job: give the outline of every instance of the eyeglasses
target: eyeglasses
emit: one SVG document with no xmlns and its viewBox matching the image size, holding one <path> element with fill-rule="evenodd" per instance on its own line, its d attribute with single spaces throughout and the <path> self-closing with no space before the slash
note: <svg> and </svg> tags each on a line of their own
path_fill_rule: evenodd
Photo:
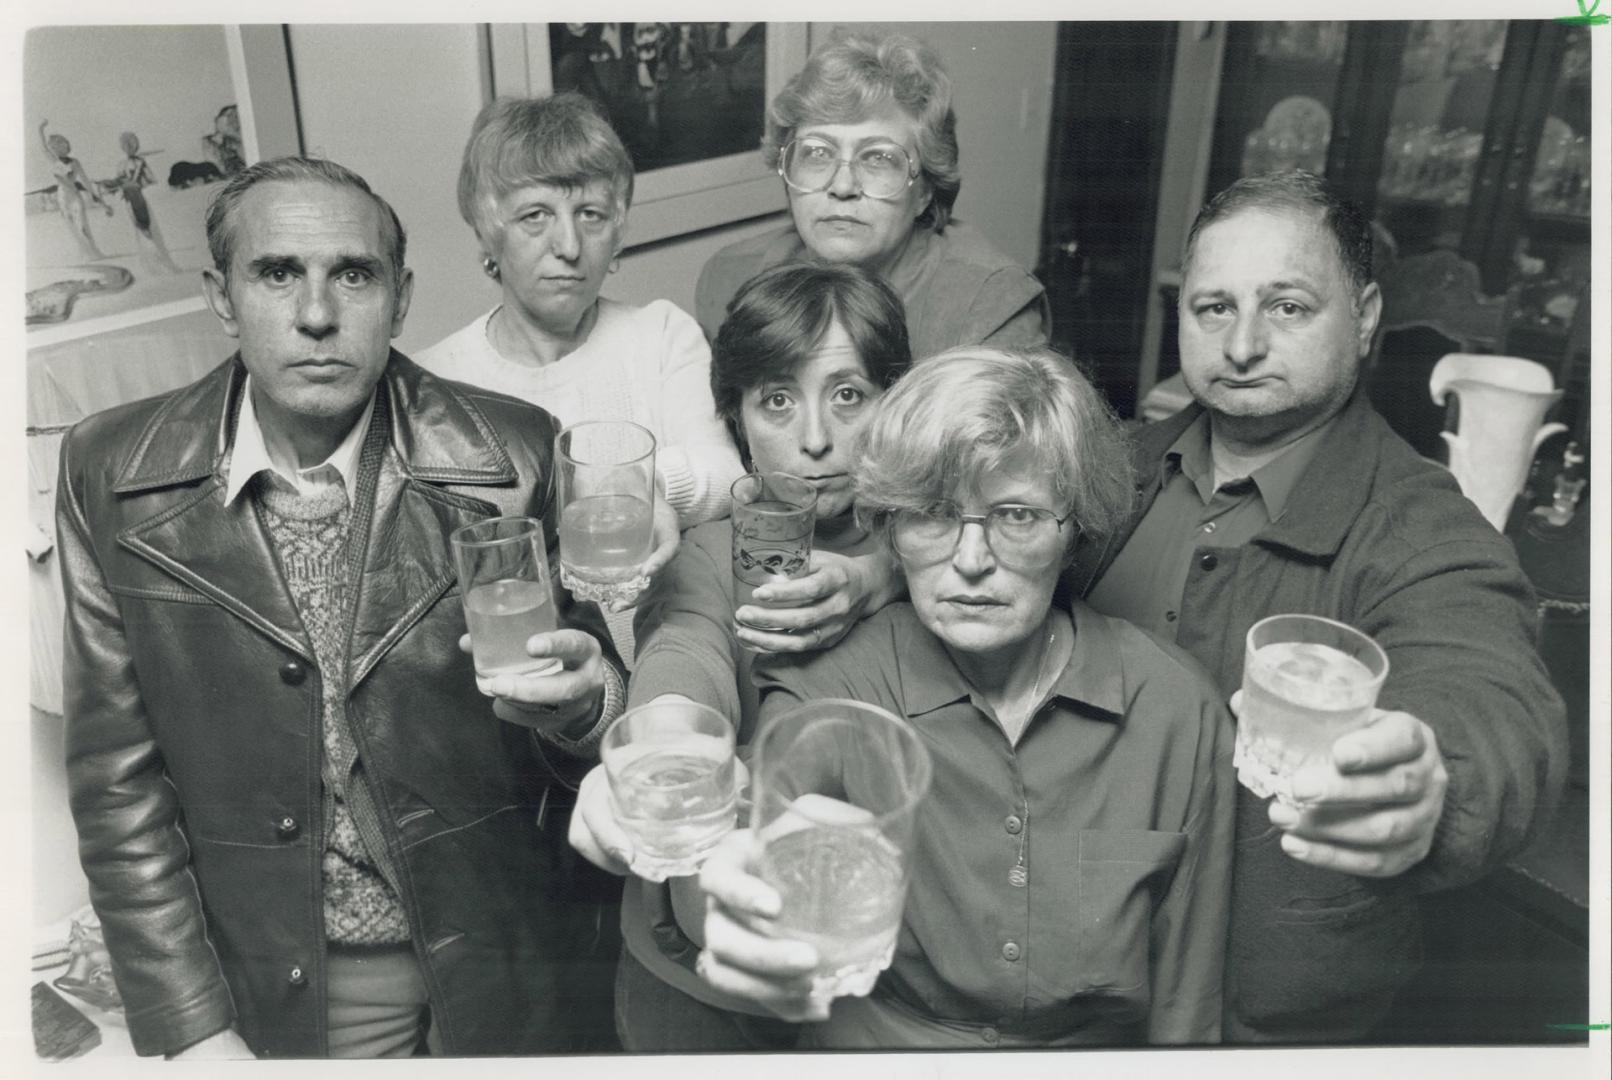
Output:
<svg viewBox="0 0 1612 1080">
<path fill-rule="evenodd" d="M 898 145 L 886 143 L 866 147 L 850 158 L 842 158 L 833 144 L 814 138 L 798 138 L 785 145 L 779 160 L 778 173 L 790 187 L 803 193 L 823 192 L 831 187 L 842 165 L 848 165 L 859 191 L 868 197 L 881 200 L 894 200 L 918 177 L 918 171 L 905 151 Z"/>
<path fill-rule="evenodd" d="M 926 511 L 896 510 L 890 516 L 891 538 L 897 553 L 905 559 L 921 564 L 937 562 L 952 557 L 965 525 L 972 523 L 981 525 L 987 547 L 1000 562 L 1019 569 L 1040 569 L 1056 561 L 1064 553 L 1061 528 L 1073 515 L 1073 510 L 1060 517 L 1049 509 L 1017 504 L 998 504 L 982 515 L 962 514 L 954 504 L 941 504 Z"/>
</svg>

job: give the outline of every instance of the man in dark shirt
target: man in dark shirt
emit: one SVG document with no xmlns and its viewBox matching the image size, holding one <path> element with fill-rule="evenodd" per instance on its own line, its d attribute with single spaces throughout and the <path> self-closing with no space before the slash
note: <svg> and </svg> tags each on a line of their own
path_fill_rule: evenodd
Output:
<svg viewBox="0 0 1612 1080">
<path fill-rule="evenodd" d="M 1517 852 L 1548 815 L 1562 784 L 1567 759 L 1563 708 L 1534 650 L 1534 598 L 1509 543 L 1489 526 L 1444 470 L 1418 457 L 1375 413 L 1357 383 L 1381 310 L 1366 218 L 1313 174 L 1290 173 L 1238 181 L 1203 208 L 1189 234 L 1180 304 L 1181 372 L 1196 404 L 1138 434 L 1136 458 L 1142 493 L 1129 530 L 1081 554 L 1066 584 L 1100 611 L 1123 616 L 1185 647 L 1207 666 L 1229 696 L 1240 687 L 1247 630 L 1267 614 L 1304 611 L 1348 623 L 1372 635 L 1389 656 L 1390 670 L 1370 725 L 1334 742 L 1330 765 L 1295 780 L 1302 811 L 1240 790 L 1223 1034 L 1230 1041 L 1330 1042 L 1367 1039 L 1421 961 L 1418 892 L 1468 883 Z"/>
</svg>

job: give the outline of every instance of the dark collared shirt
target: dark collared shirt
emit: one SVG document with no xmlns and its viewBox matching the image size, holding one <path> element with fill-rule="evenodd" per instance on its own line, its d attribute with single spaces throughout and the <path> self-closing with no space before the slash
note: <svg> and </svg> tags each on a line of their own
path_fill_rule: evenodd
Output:
<svg viewBox="0 0 1612 1080">
<path fill-rule="evenodd" d="M 1124 618 L 1174 641 L 1183 594 L 1193 561 L 1203 548 L 1238 548 L 1249 541 L 1267 525 L 1281 517 L 1293 489 L 1308 466 L 1330 421 L 1283 449 L 1281 454 L 1246 477 L 1215 486 L 1208 413 L 1202 414 L 1172 443 L 1159 461 L 1160 492 L 1117 557 L 1087 597 L 1094 608 Z"/>
<path fill-rule="evenodd" d="M 1073 654 L 1013 745 L 935 637 L 920 623 L 910 603 L 890 605 L 857 626 L 840 645 L 823 653 L 768 659 L 757 666 L 763 721 L 804 701 L 836 696 L 876 704 L 912 721 L 934 759 L 933 785 L 919 812 L 909 893 L 894 962 L 868 999 L 839 999 L 830 1021 L 807 1032 L 811 1044 L 861 1047 L 1074 1045 L 1084 1043 L 1217 1041 L 1230 866 L 1233 794 L 1228 717 L 1206 675 L 1183 654 L 1128 625 L 1076 603 Z"/>
</svg>

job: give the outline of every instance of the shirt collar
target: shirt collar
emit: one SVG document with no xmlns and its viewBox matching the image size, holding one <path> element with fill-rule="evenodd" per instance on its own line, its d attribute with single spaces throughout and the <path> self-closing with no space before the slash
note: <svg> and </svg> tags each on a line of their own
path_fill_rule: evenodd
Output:
<svg viewBox="0 0 1612 1080">
<path fill-rule="evenodd" d="M 235 438 L 226 479 L 225 504 L 231 505 L 253 477 L 266 470 L 279 481 L 296 491 L 305 493 L 327 476 L 330 469 L 336 470 L 351 503 L 354 498 L 359 453 L 375 407 L 375 397 L 373 393 L 360 417 L 330 456 L 317 465 L 288 473 L 275 464 L 269 455 L 253 402 L 251 377 L 249 373 L 242 384 Z"/>
<path fill-rule="evenodd" d="M 1076 630 L 1070 656 L 1051 688 L 1051 696 L 1064 698 L 1080 712 L 1093 718 L 1119 723 L 1124 715 L 1123 663 L 1108 619 L 1077 600 L 1071 607 L 1071 624 Z M 914 718 L 944 706 L 972 697 L 971 686 L 956 666 L 940 640 L 919 623 L 915 612 L 908 608 L 913 626 L 898 633 L 899 661 L 907 714 Z"/>
<path fill-rule="evenodd" d="M 1325 434 L 1337 420 L 1335 416 L 1286 447 L 1274 458 L 1249 474 L 1272 522 L 1279 519 L 1299 480 L 1313 459 Z M 1166 450 L 1161 461 L 1161 478 L 1167 481 L 1172 472 L 1179 472 L 1191 480 L 1205 503 L 1214 495 L 1214 467 L 1210 447 L 1210 416 L 1206 411 L 1200 413 L 1177 437 Z"/>
</svg>

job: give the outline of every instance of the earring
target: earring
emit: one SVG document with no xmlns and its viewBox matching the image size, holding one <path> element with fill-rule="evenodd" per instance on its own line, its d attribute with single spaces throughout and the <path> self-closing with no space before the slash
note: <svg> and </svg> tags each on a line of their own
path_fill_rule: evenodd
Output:
<svg viewBox="0 0 1612 1080">
<path fill-rule="evenodd" d="M 501 280 L 499 267 L 497 261 L 490 256 L 484 256 L 481 262 L 481 266 L 485 274 L 491 279 L 497 282 Z"/>
<path fill-rule="evenodd" d="M 619 253 L 613 256 L 607 268 L 607 272 L 612 274 L 616 272 L 620 269 L 620 256 Z"/>
</svg>

